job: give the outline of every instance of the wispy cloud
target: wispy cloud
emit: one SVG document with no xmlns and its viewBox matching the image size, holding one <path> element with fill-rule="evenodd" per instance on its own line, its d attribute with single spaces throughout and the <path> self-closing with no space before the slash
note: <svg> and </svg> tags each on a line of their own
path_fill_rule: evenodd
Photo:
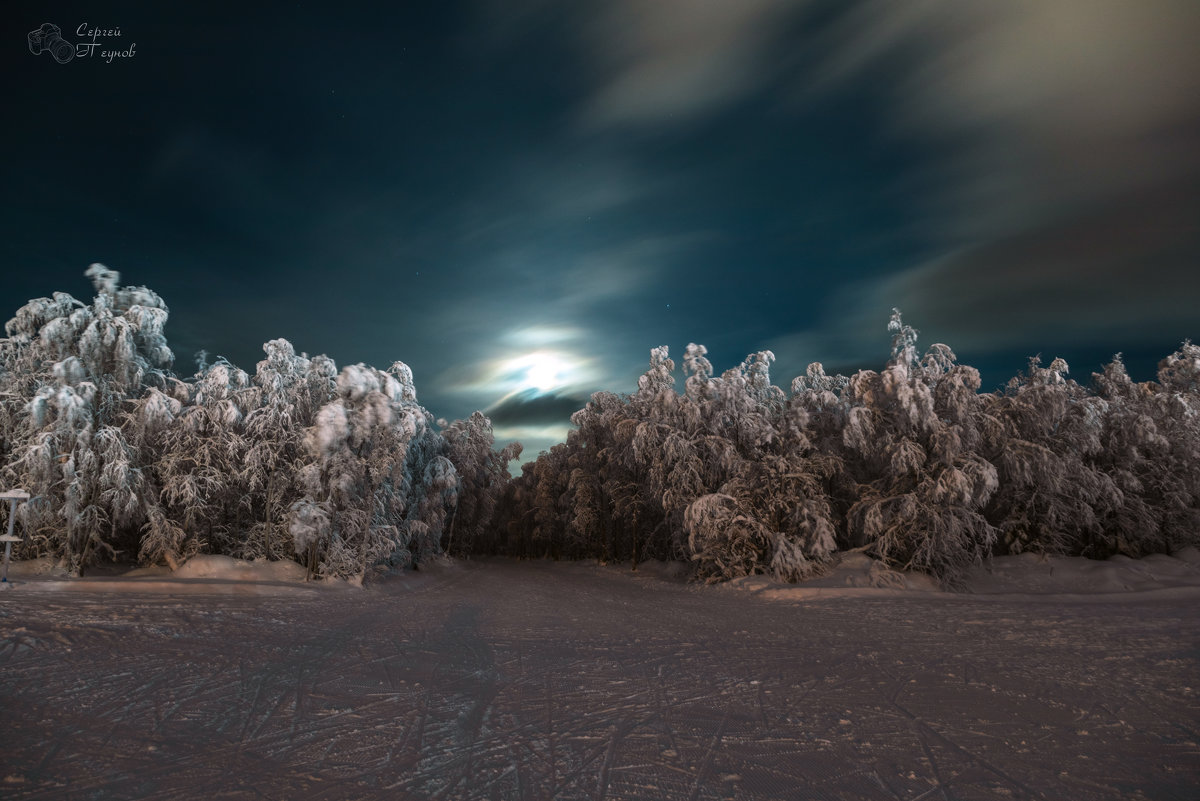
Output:
<svg viewBox="0 0 1200 801">
<path fill-rule="evenodd" d="M 1200 91 L 1200 4 L 1185 0 L 1055 0 L 870 2 L 856 5 L 824 32 L 822 67 L 810 85 L 837 92 L 850 81 L 873 81 L 891 91 L 887 113 L 893 135 L 909 138 L 931 154 L 910 182 L 923 188 L 912 202 L 921 208 L 932 250 L 927 261 L 882 281 L 855 300 L 847 319 L 873 317 L 890 305 L 900 306 L 912 322 L 939 332 L 964 347 L 992 350 L 1114 338 L 1132 344 L 1200 333 L 1200 311 L 1184 299 L 1200 291 Z"/>
<path fill-rule="evenodd" d="M 509 250 L 483 255 L 470 272 L 486 277 L 492 292 L 469 295 L 429 311 L 430 324 L 455 332 L 455 337 L 470 345 L 473 360 L 447 366 L 435 379 L 440 393 L 474 398 L 488 405 L 521 388 L 520 378 L 508 374 L 508 365 L 526 353 L 545 352 L 564 364 L 562 389 L 584 399 L 600 388 L 617 388 L 630 381 L 626 364 L 631 357 L 640 363 L 642 352 L 648 350 L 645 331 L 614 326 L 613 317 L 629 307 L 644 305 L 644 295 L 669 279 L 681 257 L 705 240 L 702 234 L 669 237 L 632 237 L 612 243 L 563 249 L 534 243 L 515 244 Z"/>
<path fill-rule="evenodd" d="M 589 400 L 585 397 L 574 397 L 570 395 L 554 392 L 541 394 L 529 390 L 512 394 L 484 411 L 496 426 L 563 425 L 574 412 L 584 407 Z"/>
<path fill-rule="evenodd" d="M 565 441 L 573 426 L 565 422 L 557 425 L 533 425 L 525 426 L 495 425 L 493 431 L 497 443 L 521 442 L 523 449 L 520 459 L 521 464 L 533 461 L 543 451 L 548 450 L 554 445 Z"/>
<path fill-rule="evenodd" d="M 898 4 L 874 0 L 861 4 L 827 35 L 827 76 L 860 77 L 863 71 L 884 64 L 894 72 L 891 118 L 899 130 L 931 139 L 946 148 L 938 165 L 949 187 L 940 199 L 964 232 L 1021 226 L 1059 213 L 1063 204 L 1091 203 L 1097 196 L 1145 189 L 1200 166 L 1200 152 L 1193 147 L 1200 108 L 1200 6 L 1190 0 L 1147 0 L 1135 4 L 1116 0 L 986 0 L 970 3 L 936 0 Z"/>
<path fill-rule="evenodd" d="M 604 4 L 589 22 L 582 37 L 589 66 L 598 79 L 597 88 L 584 107 L 581 119 L 590 127 L 654 124 L 664 122 L 683 122 L 715 110 L 757 88 L 772 75 L 782 22 L 803 3 L 786 0 L 654 0 L 620 0 Z"/>
</svg>

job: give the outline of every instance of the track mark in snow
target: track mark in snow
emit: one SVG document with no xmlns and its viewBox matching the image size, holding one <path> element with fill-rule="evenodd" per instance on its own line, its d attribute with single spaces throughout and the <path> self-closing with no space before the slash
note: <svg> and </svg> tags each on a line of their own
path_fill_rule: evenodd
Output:
<svg viewBox="0 0 1200 801">
<path fill-rule="evenodd" d="M 1112 801 L 1140 789 L 1146 797 L 1185 797 L 1200 781 L 1197 696 L 1178 689 L 1195 685 L 1196 658 L 1181 655 L 1180 640 L 1200 641 L 1200 624 L 1191 605 L 1174 603 L 1101 609 L 1023 603 L 965 629 L 973 601 L 850 600 L 794 607 L 736 602 L 704 592 L 594 578 L 576 565 L 504 565 L 470 572 L 471 583 L 430 581 L 415 591 L 292 601 L 73 599 L 21 598 L 20 616 L 0 614 L 0 703 L 11 720 L 5 770 L 23 781 L 2 785 L 6 801 L 62 797 L 67 787 L 79 797 L 265 797 L 498 799 L 573 798 L 643 801 L 664 797 L 764 801 L 796 797 L 905 801 L 971 797 L 968 787 L 1006 797 Z M 16 654 L 3 635 L 22 627 L 39 641 Z"/>
</svg>

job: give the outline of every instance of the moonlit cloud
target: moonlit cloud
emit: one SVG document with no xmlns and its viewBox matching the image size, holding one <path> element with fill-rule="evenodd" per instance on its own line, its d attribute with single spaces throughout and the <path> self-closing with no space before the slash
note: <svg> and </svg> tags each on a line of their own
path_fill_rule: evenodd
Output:
<svg viewBox="0 0 1200 801">
<path fill-rule="evenodd" d="M 965 234 L 1023 227 L 1069 205 L 1123 192 L 1143 191 L 1198 167 L 1200 152 L 1193 148 L 1200 102 L 1200 6 L 1190 0 L 1147 0 L 1135 4 L 1118 0 L 984 0 L 972 3 L 937 0 L 901 4 L 874 1 L 860 4 L 828 38 L 829 71 L 848 79 L 885 62 L 890 71 L 903 62 L 891 99 L 891 123 L 900 131 L 931 138 L 946 149 L 934 167 L 943 177 L 942 208 Z"/>
<path fill-rule="evenodd" d="M 556 392 L 544 393 L 527 390 L 510 394 L 498 403 L 486 409 L 486 413 L 496 425 L 505 427 L 538 425 L 563 425 L 574 412 L 582 408 L 588 401 L 588 397 L 577 397 Z"/>
<path fill-rule="evenodd" d="M 515 441 L 521 443 L 523 448 L 520 460 L 521 465 L 533 461 L 541 452 L 549 450 L 554 445 L 565 441 L 573 426 L 568 422 L 549 425 L 494 425 L 494 435 L 498 443 Z M 510 471 L 515 467 L 515 463 L 510 467 Z"/>
<path fill-rule="evenodd" d="M 528 325 L 506 332 L 505 339 L 515 347 L 520 348 L 537 348 L 553 346 L 580 341 L 584 337 L 586 332 L 578 327 L 566 325 L 553 326 L 549 325 Z"/>
<path fill-rule="evenodd" d="M 888 88 L 891 135 L 918 142 L 932 153 L 907 181 L 923 190 L 912 199 L 922 209 L 933 248 L 924 262 L 887 277 L 850 301 L 840 326 L 858 325 L 898 305 L 916 325 L 939 331 L 953 345 L 979 351 L 1021 347 L 1034 351 L 1058 343 L 1115 338 L 1131 344 L 1188 335 L 1200 320 L 1194 305 L 1184 300 L 1200 291 L 1200 115 L 1200 4 L 1185 0 L 1056 0 L 1013 0 L 961 3 L 950 0 L 926 0 L 911 3 L 865 2 L 846 13 L 825 33 L 823 68 L 812 85 L 835 89 L 853 81 L 872 80 Z"/>
<path fill-rule="evenodd" d="M 684 126 L 772 85 L 791 88 L 804 106 L 819 93 L 871 82 L 887 102 L 881 110 L 890 137 L 916 143 L 926 154 L 892 190 L 910 192 L 929 246 L 925 257 L 879 281 L 837 293 L 843 308 L 820 331 L 775 337 L 787 366 L 803 366 L 787 344 L 824 346 L 812 358 L 845 365 L 873 361 L 878 348 L 875 332 L 892 306 L 900 306 L 911 321 L 968 350 L 1029 349 L 1096 337 L 1135 342 L 1162 340 L 1195 325 L 1196 315 L 1181 298 L 1200 288 L 1196 276 L 1200 183 L 1200 5 L 1188 0 L 1060 0 L 864 1 L 840 8 L 832 21 L 794 38 L 813 3 L 778 0 L 726 3 L 685 0 L 645 3 L 629 1 L 603 5 L 583 4 L 574 21 L 580 62 L 594 77 L 594 91 L 581 102 L 580 114 L 590 128 L 615 131 L 630 126 Z M 786 51 L 799 41 L 812 48 L 804 73 Z M 1158 310 L 1149 325 L 1144 311 Z"/>
<path fill-rule="evenodd" d="M 429 309 L 430 325 L 455 331 L 458 337 L 469 343 L 473 359 L 448 364 L 435 378 L 442 395 L 462 396 L 493 403 L 511 393 L 534 388 L 529 371 L 540 364 L 555 368 L 555 387 L 584 398 L 600 388 L 621 388 L 631 383 L 629 362 L 640 366 L 656 335 L 651 318 L 643 328 L 613 324 L 624 313 L 635 314 L 672 274 L 680 260 L 706 240 L 703 234 L 671 236 L 626 237 L 610 245 L 549 247 L 532 236 L 504 240 L 510 247 L 482 255 L 474 271 L 485 277 L 490 291 L 456 299 L 452 305 Z"/>
<path fill-rule="evenodd" d="M 212 18 L 231 56 L 198 74 L 186 48 L 105 71 L 104 93 L 82 72 L 38 68 L 14 86 L 13 108 L 55 97 L 78 120 L 140 120 L 122 135 L 33 115 L 5 129 L 8 177 L 18 191 L 3 224 L 10 293 L 18 299 L 87 288 L 81 266 L 100 260 L 160 292 L 172 307 L 167 334 L 185 372 L 201 347 L 252 370 L 265 340 L 285 336 L 301 351 L 329 354 L 339 365 L 409 363 L 423 404 L 440 418 L 457 419 L 479 409 L 496 415 L 496 437 L 525 439 L 527 459 L 566 434 L 569 414 L 597 390 L 631 393 L 653 347 L 668 344 L 676 361 L 689 341 L 705 344 L 718 371 L 765 347 L 776 352 L 773 378 L 784 387 L 813 360 L 840 372 L 884 364 L 889 310 L 898 305 L 926 344 L 945 341 L 966 360 L 999 372 L 1033 354 L 1088 344 L 1088 352 L 1124 350 L 1147 376 L 1153 352 L 1200 332 L 1200 1 L 1180 0 L 471 0 L 449 13 L 382 7 L 366 28 L 350 9 L 260 10 Z M 283 72 L 259 48 L 263 24 L 287 40 L 319 43 Z M 182 33 L 195 21 L 169 12 L 163 19 Z M 362 35 L 329 39 L 331 28 Z"/>
<path fill-rule="evenodd" d="M 711 112 L 753 90 L 771 77 L 781 44 L 777 37 L 792 11 L 804 4 L 788 0 L 654 0 L 620 0 L 602 4 L 582 35 L 588 64 L 599 77 L 599 85 L 583 109 L 583 119 L 591 127 L 685 122 L 698 115 Z"/>
<path fill-rule="evenodd" d="M 1194 300 L 1199 289 L 1195 221 L 1200 218 L 1200 203 L 1168 193 L 1138 196 L 1136 204 L 1120 205 L 1092 214 L 1077 214 L 1062 224 L 1033 227 L 1030 231 L 945 256 L 887 279 L 876 293 L 891 298 L 915 319 L 949 332 L 965 347 L 980 351 L 1032 346 L 1034 351 L 1050 343 L 1079 344 L 1104 336 L 1117 339 L 1127 347 L 1164 340 L 1177 342 L 1194 334 L 1199 315 Z M 1190 253 L 1186 245 L 1188 226 L 1192 226 Z"/>
<path fill-rule="evenodd" d="M 506 389 L 509 393 L 530 391 L 540 393 L 556 392 L 566 387 L 578 386 L 582 382 L 596 380 L 589 369 L 589 361 L 570 352 L 559 350 L 539 349 L 534 351 L 520 352 L 492 363 L 482 381 L 483 385 L 496 389 Z"/>
</svg>

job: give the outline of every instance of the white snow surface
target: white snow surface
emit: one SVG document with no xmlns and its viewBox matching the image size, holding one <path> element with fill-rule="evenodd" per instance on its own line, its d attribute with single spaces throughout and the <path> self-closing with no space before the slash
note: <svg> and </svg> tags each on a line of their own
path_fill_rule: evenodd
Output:
<svg viewBox="0 0 1200 801">
<path fill-rule="evenodd" d="M 344 581 L 306 581 L 306 570 L 300 565 L 290 560 L 268 561 L 264 560 L 248 561 L 215 555 L 196 555 L 173 572 L 167 567 L 136 568 L 118 574 L 92 575 L 76 578 L 67 577 L 65 569 L 46 558 L 12 563 L 9 572 L 10 586 L 14 589 L 41 591 L 67 591 L 71 590 L 179 594 L 193 593 L 202 594 L 268 595 L 318 592 L 320 587 L 345 588 L 349 584 Z"/>
<path fill-rule="evenodd" d="M 823 598 L 942 593 L 949 596 L 999 597 L 1009 600 L 1025 597 L 1042 599 L 1115 600 L 1138 594 L 1160 597 L 1200 597 L 1200 550 L 1189 546 L 1172 555 L 1156 554 L 1138 560 L 1117 556 L 1104 560 L 1031 554 L 997 557 L 971 569 L 957 592 L 944 592 L 930 576 L 914 572 L 892 570 L 862 553 L 842 553 L 838 563 L 828 575 L 794 584 L 778 582 L 763 576 L 746 577 L 729 582 L 727 586 L 768 600 L 795 601 Z"/>
<path fill-rule="evenodd" d="M 777 604 L 703 585 L 680 583 L 682 563 L 612 564 L 481 559 L 435 564 L 350 591 L 290 582 L 304 593 L 272 596 L 107 592 L 139 581 L 102 575 L 69 582 L 47 575 L 40 585 L 82 589 L 66 592 L 0 592 L 0 697 L 7 721 L 0 797 L 12 801 L 54 798 L 255 799 L 353 799 L 383 801 L 573 798 L 775 801 L 814 798 L 896 801 L 900 799 L 1194 799 L 1200 776 L 1196 753 L 1200 619 L 1193 599 L 1146 601 L 1146 594 L 1122 592 L 1123 604 L 1042 602 L 1045 596 L 949 594 L 893 588 L 844 587 L 876 596 Z M 148 577 L 162 587 L 280 587 L 245 579 L 247 568 L 201 557 L 191 569 L 234 579 Z M 871 575 L 870 559 L 853 553 L 829 578 Z"/>
<path fill-rule="evenodd" d="M 1028 554 L 995 558 L 970 570 L 962 587 L 950 592 L 940 589 L 933 578 L 917 572 L 892 570 L 861 552 L 841 553 L 837 565 L 825 575 L 793 584 L 776 581 L 766 576 L 750 576 L 715 585 L 713 589 L 746 593 L 765 600 L 798 601 L 844 597 L 871 597 L 912 595 L 1017 599 L 1024 596 L 1041 599 L 1116 600 L 1135 594 L 1153 597 L 1200 597 L 1200 550 L 1190 546 L 1172 555 L 1154 555 L 1135 560 L 1120 555 L 1103 561 L 1082 558 Z M 177 593 L 183 592 L 268 595 L 348 589 L 351 583 L 338 580 L 307 580 L 304 568 L 293 561 L 244 561 L 225 556 L 197 555 L 173 572 L 164 567 L 136 568 L 120 574 L 71 578 L 48 558 L 11 563 L 9 587 L 48 591 L 77 589 Z M 636 575 L 644 579 L 677 583 L 687 581 L 687 563 L 650 561 L 639 564 Z M 597 566 L 600 570 L 630 573 L 629 563 Z M 448 558 L 444 563 L 422 567 L 424 573 L 455 568 Z M 407 583 L 421 574 L 405 573 L 399 580 Z M 398 580 L 393 574 L 384 583 Z"/>
<path fill-rule="evenodd" d="M 204 578 L 231 581 L 305 581 L 307 571 L 299 564 L 290 560 L 268 561 L 245 561 L 226 556 L 200 555 L 190 559 L 176 570 L 173 575 L 179 578 Z"/>
</svg>

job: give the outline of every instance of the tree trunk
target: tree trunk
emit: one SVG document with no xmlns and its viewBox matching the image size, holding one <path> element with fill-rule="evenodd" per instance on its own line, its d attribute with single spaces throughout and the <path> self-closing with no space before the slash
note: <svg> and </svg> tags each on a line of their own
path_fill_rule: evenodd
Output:
<svg viewBox="0 0 1200 801">
<path fill-rule="evenodd" d="M 271 542 L 274 523 L 273 522 L 273 487 L 274 483 L 273 479 L 268 479 L 266 502 L 265 510 L 264 547 L 266 558 L 270 561 L 274 560 Z"/>
<path fill-rule="evenodd" d="M 632 535 L 633 540 L 632 547 L 633 556 L 632 559 L 632 570 L 636 572 L 639 559 L 639 551 L 638 547 L 639 541 L 637 529 L 637 523 L 638 515 L 635 507 L 633 518 Z"/>
</svg>

